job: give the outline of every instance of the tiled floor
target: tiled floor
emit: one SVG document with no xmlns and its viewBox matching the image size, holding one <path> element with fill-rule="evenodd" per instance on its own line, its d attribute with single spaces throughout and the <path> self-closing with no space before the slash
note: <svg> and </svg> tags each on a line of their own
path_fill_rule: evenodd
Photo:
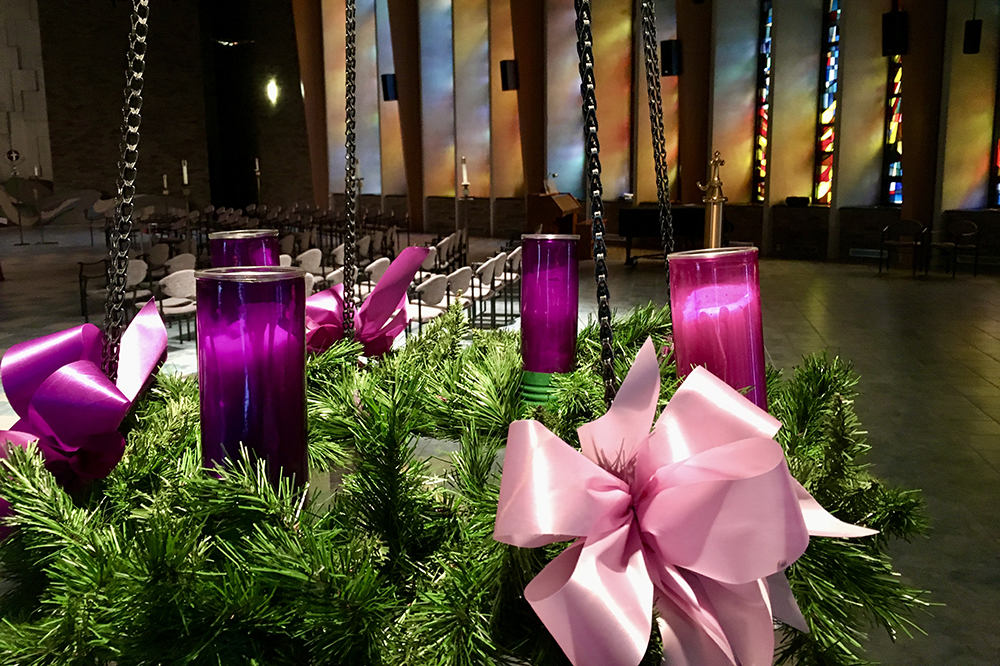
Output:
<svg viewBox="0 0 1000 666">
<path fill-rule="evenodd" d="M 1000 665 L 1000 279 L 994 276 L 912 279 L 905 270 L 879 277 L 872 266 L 763 261 L 761 267 L 765 335 L 768 357 L 777 366 L 789 369 L 805 354 L 826 348 L 853 361 L 862 377 L 857 408 L 874 448 L 870 457 L 876 473 L 889 481 L 923 490 L 934 526 L 930 538 L 892 547 L 897 567 L 909 583 L 933 590 L 932 601 L 945 604 L 919 620 L 929 635 L 892 643 L 884 634 L 872 635 L 869 657 L 885 664 L 900 666 L 923 665 Z M 87 230 L 47 230 L 60 245 L 15 247 L 16 230 L 0 230 L 0 262 L 7 279 L 0 284 L 0 352 L 18 341 L 80 323 L 75 261 L 101 258 L 100 249 L 90 249 Z M 612 252 L 610 283 L 613 306 L 622 309 L 651 300 L 661 303 L 666 299 L 661 262 L 647 261 L 632 269 L 623 266 L 617 252 Z M 593 312 L 592 262 L 581 264 L 582 315 Z M 192 368 L 190 346 L 176 347 L 174 330 L 171 352 L 183 367 Z M 480 258 L 499 244 L 484 239 L 473 244 L 473 258 Z"/>
</svg>

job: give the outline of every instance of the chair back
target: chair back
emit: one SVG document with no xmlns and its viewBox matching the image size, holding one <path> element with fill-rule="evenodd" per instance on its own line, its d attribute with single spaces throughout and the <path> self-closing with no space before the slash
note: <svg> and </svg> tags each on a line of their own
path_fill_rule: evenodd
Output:
<svg viewBox="0 0 1000 666">
<path fill-rule="evenodd" d="M 494 257 L 483 263 L 476 271 L 476 275 L 480 282 L 484 287 L 488 288 L 492 285 L 496 268 L 496 258 Z"/>
<path fill-rule="evenodd" d="M 430 251 L 425 259 L 421 265 L 421 269 L 425 271 L 429 271 L 436 265 L 437 251 L 437 247 L 431 247 Z"/>
<path fill-rule="evenodd" d="M 331 251 L 331 258 L 334 265 L 339 266 L 344 266 L 344 255 L 345 247 L 343 242 Z"/>
<path fill-rule="evenodd" d="M 285 267 L 289 267 L 293 264 L 293 259 L 290 254 L 279 254 L 279 266 Z"/>
<path fill-rule="evenodd" d="M 359 239 L 357 244 L 359 257 L 366 257 L 368 256 L 371 243 L 371 237 L 367 235 Z"/>
<path fill-rule="evenodd" d="M 165 265 L 168 273 L 173 273 L 182 270 L 194 269 L 197 261 L 195 255 L 191 253 L 182 253 L 166 261 Z"/>
<path fill-rule="evenodd" d="M 448 282 L 446 276 L 442 275 L 432 275 L 423 282 L 415 287 L 415 291 L 417 296 L 423 304 L 430 305 L 438 305 L 444 298 Z"/>
<path fill-rule="evenodd" d="M 365 269 L 371 282 L 374 283 L 378 283 L 385 273 L 391 263 L 389 259 L 385 257 L 383 257 L 374 261 Z"/>
<path fill-rule="evenodd" d="M 507 252 L 499 252 L 494 258 L 494 275 L 495 279 L 499 279 L 503 276 L 507 262 Z"/>
<path fill-rule="evenodd" d="M 294 234 L 288 234 L 280 239 L 279 244 L 280 253 L 283 254 L 291 255 L 294 250 L 295 238 Z"/>
<path fill-rule="evenodd" d="M 169 297 L 195 299 L 196 295 L 196 283 L 193 269 L 185 269 L 169 274 L 161 279 L 158 284 L 161 292 L 164 296 Z"/>
<path fill-rule="evenodd" d="M 967 219 L 950 220 L 946 228 L 946 240 L 961 245 L 974 243 L 975 239 L 978 234 L 978 226 L 974 221 Z"/>
<path fill-rule="evenodd" d="M 327 283 L 331 286 L 342 283 L 344 278 L 344 267 L 340 267 L 326 275 L 325 279 Z"/>
<path fill-rule="evenodd" d="M 319 273 L 322 262 L 322 251 L 318 248 L 312 248 L 302 253 L 296 257 L 296 262 L 307 271 L 311 273 Z"/>
<path fill-rule="evenodd" d="M 521 269 L 522 246 L 519 246 L 511 251 L 507 258 L 507 261 L 511 272 L 519 274 Z"/>
<path fill-rule="evenodd" d="M 453 294 L 468 293 L 473 275 L 472 269 L 467 266 L 458 269 L 448 275 L 448 290 Z"/>
<path fill-rule="evenodd" d="M 170 246 L 165 243 L 154 244 L 147 255 L 149 267 L 154 269 L 163 266 L 169 258 L 170 252 Z"/>
<path fill-rule="evenodd" d="M 926 230 L 923 224 L 915 220 L 909 219 L 901 219 L 901 220 L 890 222 L 884 228 L 883 233 L 887 240 L 896 241 L 905 238 L 915 241 L 922 241 L 924 235 Z"/>
<path fill-rule="evenodd" d="M 126 277 L 126 288 L 131 288 L 136 286 L 145 280 L 148 270 L 148 266 L 145 261 L 137 259 L 131 259 L 128 263 Z"/>
<path fill-rule="evenodd" d="M 305 292 L 307 297 L 313 293 L 314 284 L 316 279 L 314 275 L 310 273 L 306 273 L 304 277 L 305 283 Z"/>
</svg>

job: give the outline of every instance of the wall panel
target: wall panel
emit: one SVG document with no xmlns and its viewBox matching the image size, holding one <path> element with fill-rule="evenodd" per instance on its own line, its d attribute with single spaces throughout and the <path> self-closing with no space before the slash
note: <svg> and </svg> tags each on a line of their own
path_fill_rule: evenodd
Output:
<svg viewBox="0 0 1000 666">
<path fill-rule="evenodd" d="M 399 116 L 399 105 L 397 100 L 387 101 L 382 98 L 381 89 L 381 80 L 378 81 L 379 113 L 381 184 L 383 195 L 406 195 L 406 181 Z M 379 78 L 384 74 L 395 74 L 393 59 L 392 43 L 389 24 L 389 14 L 386 0 L 375 0 L 377 52 L 377 62 Z"/>
<path fill-rule="evenodd" d="M 324 0 L 322 5 L 326 98 L 329 175 L 330 192 L 337 193 L 344 193 L 346 152 L 345 141 L 346 124 L 345 91 L 346 65 L 345 6 L 343 0 Z"/>
<path fill-rule="evenodd" d="M 583 200 L 584 190 L 583 174 L 584 154 L 582 100 L 580 93 L 579 61 L 576 49 L 575 11 L 572 0 L 546 0 L 546 49 L 547 71 L 546 98 L 546 152 L 548 173 L 556 173 L 555 186 L 561 191 L 570 193 Z M 601 109 L 599 105 L 598 112 L 600 119 Z"/>
<path fill-rule="evenodd" d="M 490 197 L 490 94 L 489 19 L 488 0 L 453 0 L 455 140 L 455 155 L 459 164 L 462 156 L 466 156 L 470 187 L 470 197 Z M 461 172 L 458 166 L 458 185 L 461 186 Z"/>
<path fill-rule="evenodd" d="M 424 170 L 424 196 L 455 196 L 456 188 L 455 151 L 454 84 L 451 1 L 447 0 L 419 0 L 421 71 L 421 94 Z"/>
<path fill-rule="evenodd" d="M 513 197 L 524 195 L 524 178 L 518 110 L 517 91 L 503 91 L 501 86 L 500 61 L 514 59 L 514 52 L 510 0 L 489 0 L 489 65 L 491 69 L 490 84 L 491 105 L 490 122 L 492 197 Z"/>
<path fill-rule="evenodd" d="M 613 199 L 632 189 L 630 176 L 632 128 L 632 70 L 633 20 L 631 0 L 604 0 L 592 4 L 595 71 L 597 90 L 598 119 L 600 124 L 602 179 L 605 198 Z"/>
<path fill-rule="evenodd" d="M 657 198 L 656 184 L 648 104 L 648 99 L 641 29 L 641 22 L 637 19 L 634 39 L 637 57 L 635 85 L 637 98 L 635 127 L 636 141 L 635 155 L 636 169 L 635 193 L 638 202 L 655 202 Z M 676 198 L 676 183 L 678 148 L 678 89 L 676 76 L 660 77 L 662 106 L 668 173 L 672 192 Z M 655 0 L 657 42 L 676 38 L 676 19 L 675 0 Z M 658 73 L 660 65 L 658 46 L 656 67 Z"/>
</svg>

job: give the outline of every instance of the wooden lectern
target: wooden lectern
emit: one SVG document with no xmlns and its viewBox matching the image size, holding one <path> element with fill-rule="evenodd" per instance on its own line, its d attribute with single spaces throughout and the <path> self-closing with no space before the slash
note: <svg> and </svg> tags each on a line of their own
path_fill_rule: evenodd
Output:
<svg viewBox="0 0 1000 666">
<path fill-rule="evenodd" d="M 537 194 L 529 195 L 527 199 L 527 220 L 528 224 L 527 233 L 566 234 L 575 234 L 579 215 L 582 210 L 582 206 L 571 194 L 565 193 L 556 194 Z"/>
</svg>

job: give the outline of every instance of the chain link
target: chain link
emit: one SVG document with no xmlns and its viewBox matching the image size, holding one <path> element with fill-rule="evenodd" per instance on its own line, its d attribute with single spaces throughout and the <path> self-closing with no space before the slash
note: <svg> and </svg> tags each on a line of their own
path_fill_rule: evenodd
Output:
<svg viewBox="0 0 1000 666">
<path fill-rule="evenodd" d="M 597 290 L 599 334 L 601 345 L 601 360 L 605 402 L 609 407 L 615 396 L 617 387 L 614 364 L 613 334 L 611 324 L 610 296 L 608 287 L 602 181 L 595 86 L 594 59 L 592 47 L 593 39 L 591 28 L 591 0 L 575 0 L 577 44 L 581 82 L 582 107 L 585 137 L 585 161 L 587 192 L 590 200 Z"/>
<path fill-rule="evenodd" d="M 657 188 L 658 209 L 664 255 L 664 267 L 669 291 L 669 271 L 667 255 L 674 250 L 674 238 L 664 133 L 661 87 L 657 63 L 657 45 L 654 0 L 641 0 L 641 19 L 645 61 L 645 68 Z"/>
<path fill-rule="evenodd" d="M 135 192 L 136 165 L 138 158 L 139 130 L 141 121 L 142 91 L 148 27 L 149 0 L 133 0 L 123 112 L 122 139 L 120 150 L 118 189 L 118 200 L 109 240 L 108 290 L 104 325 L 105 335 L 103 362 L 105 374 L 114 382 L 117 376 L 120 341 L 125 325 L 125 295 L 132 230 L 133 199 Z"/>
<path fill-rule="evenodd" d="M 354 293 L 356 249 L 357 195 L 356 126 L 356 0 L 346 0 L 346 159 L 345 182 L 345 208 L 346 226 L 344 244 L 344 274 L 343 279 L 344 293 L 344 339 L 354 340 L 354 318 L 355 312 Z"/>
</svg>

